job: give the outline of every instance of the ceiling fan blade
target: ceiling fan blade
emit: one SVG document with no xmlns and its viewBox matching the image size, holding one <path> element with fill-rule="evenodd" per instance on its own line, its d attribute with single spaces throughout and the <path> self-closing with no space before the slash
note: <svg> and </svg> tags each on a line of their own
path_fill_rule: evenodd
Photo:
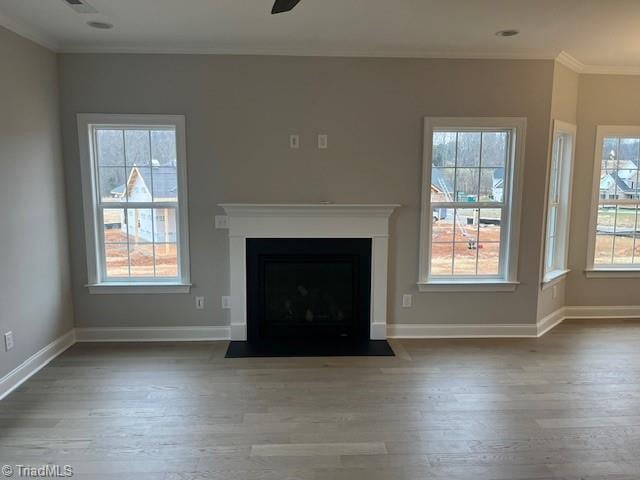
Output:
<svg viewBox="0 0 640 480">
<path fill-rule="evenodd" d="M 287 12 L 292 10 L 301 0 L 275 0 L 271 13 L 276 14 Z"/>
</svg>

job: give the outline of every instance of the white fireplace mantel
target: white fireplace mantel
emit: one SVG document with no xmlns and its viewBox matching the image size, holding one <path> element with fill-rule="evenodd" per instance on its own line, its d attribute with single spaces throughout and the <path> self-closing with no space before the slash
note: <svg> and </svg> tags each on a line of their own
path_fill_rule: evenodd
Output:
<svg viewBox="0 0 640 480">
<path fill-rule="evenodd" d="M 246 291 L 246 238 L 372 238 L 372 265 L 370 335 L 370 339 L 385 339 L 387 334 L 387 273 L 389 226 L 389 216 L 401 205 L 392 204 L 220 204 L 227 214 L 229 222 L 230 285 L 231 303 L 231 340 L 247 340 Z"/>
</svg>

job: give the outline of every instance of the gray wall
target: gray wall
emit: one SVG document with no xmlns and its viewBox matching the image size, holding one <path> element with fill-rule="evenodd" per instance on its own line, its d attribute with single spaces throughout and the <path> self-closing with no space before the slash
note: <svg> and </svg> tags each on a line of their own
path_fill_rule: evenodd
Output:
<svg viewBox="0 0 640 480">
<path fill-rule="evenodd" d="M 559 120 L 576 125 L 579 79 L 579 75 L 556 61 L 554 70 L 551 109 L 551 120 Z M 541 319 L 566 305 L 567 276 L 561 280 L 555 284 L 555 299 L 553 287 L 543 289 L 541 284 L 538 305 L 538 319 Z M 547 179 L 549 174 L 551 146 L 553 139 L 553 122 L 550 126 L 548 162 L 547 167 Z M 541 274 L 544 270 L 544 238 L 542 242 L 540 270 Z M 545 231 L 544 221 L 540 227 L 543 238 Z"/>
<path fill-rule="evenodd" d="M 588 306 L 639 305 L 640 301 L 638 294 L 640 286 L 640 279 L 586 279 L 584 272 L 587 256 L 587 244 L 589 232 L 589 209 L 591 204 L 596 129 L 597 125 L 640 125 L 640 76 L 606 75 L 581 75 L 578 100 L 578 113 L 577 117 L 578 129 L 573 198 L 573 210 L 571 232 L 570 265 L 572 269 L 569 280 L 567 292 L 567 305 Z"/>
<path fill-rule="evenodd" d="M 4 345 L 0 346 L 0 377 L 12 370 L 33 354 L 73 327 L 62 160 L 60 153 L 57 76 L 55 54 L 0 27 L 0 63 L 2 70 L 0 77 L 0 203 L 2 207 L 0 240 L 0 332 L 13 331 L 15 339 L 15 348 L 9 352 L 4 352 Z"/>
<path fill-rule="evenodd" d="M 368 59 L 179 55 L 98 55 L 64 54 L 59 58 L 64 152 L 68 190 L 74 302 L 77 326 L 133 326 L 222 325 L 229 323 L 227 312 L 220 309 L 220 296 L 228 293 L 228 252 L 226 231 L 213 229 L 213 215 L 223 213 L 216 205 L 222 202 L 307 202 L 400 203 L 404 206 L 391 221 L 389 297 L 390 323 L 534 323 L 536 319 L 547 154 L 554 61 Z M 76 113 L 165 113 L 186 114 L 191 255 L 192 295 L 90 295 L 84 286 L 87 282 L 76 122 Z M 525 181 L 519 266 L 520 286 L 515 293 L 417 294 L 419 204 L 422 151 L 422 120 L 424 116 L 520 116 L 528 118 Z M 317 133 L 329 133 L 329 150 L 314 149 Z M 288 134 L 300 133 L 302 145 L 298 151 L 288 149 Z M 196 312 L 193 299 L 196 294 L 207 297 L 207 309 Z M 401 308 L 402 293 L 414 293 L 414 308 Z"/>
</svg>

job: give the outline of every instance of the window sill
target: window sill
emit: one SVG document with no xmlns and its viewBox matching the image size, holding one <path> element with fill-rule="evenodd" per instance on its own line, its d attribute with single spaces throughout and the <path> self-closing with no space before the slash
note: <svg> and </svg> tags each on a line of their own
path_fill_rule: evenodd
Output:
<svg viewBox="0 0 640 480">
<path fill-rule="evenodd" d="M 563 280 L 567 276 L 570 271 L 569 269 L 564 269 L 562 270 L 556 270 L 549 272 L 544 276 L 542 284 L 542 289 L 544 290 L 551 287 L 556 284 Z"/>
<path fill-rule="evenodd" d="M 640 278 L 640 269 L 626 269 L 604 268 L 598 268 L 596 269 L 589 269 L 585 270 L 585 274 L 587 278 Z"/>
<path fill-rule="evenodd" d="M 420 292 L 511 292 L 515 291 L 520 282 L 515 281 L 481 281 L 440 281 L 418 282 L 418 287 Z"/>
<path fill-rule="evenodd" d="M 107 282 L 105 283 L 93 284 L 87 285 L 90 294 L 186 294 L 190 293 L 191 283 L 123 283 Z"/>
</svg>

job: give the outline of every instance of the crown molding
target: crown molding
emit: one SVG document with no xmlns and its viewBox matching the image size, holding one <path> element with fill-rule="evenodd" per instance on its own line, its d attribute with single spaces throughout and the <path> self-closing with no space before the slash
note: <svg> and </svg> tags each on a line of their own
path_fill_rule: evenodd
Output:
<svg viewBox="0 0 640 480">
<path fill-rule="evenodd" d="M 6 28 L 14 33 L 54 52 L 59 52 L 59 43 L 55 40 L 47 35 L 31 27 L 26 25 L 22 22 L 14 19 L 1 12 L 0 13 L 0 26 Z"/>
<path fill-rule="evenodd" d="M 577 73 L 583 73 L 585 67 L 584 63 L 583 63 L 567 52 L 563 50 L 559 53 L 555 59 L 558 62 Z"/>
<path fill-rule="evenodd" d="M 640 66 L 613 66 L 591 65 L 585 65 L 584 69 L 581 73 L 585 74 L 608 75 L 629 75 L 631 76 L 640 75 Z"/>
<path fill-rule="evenodd" d="M 62 44 L 59 49 L 60 53 L 100 53 L 123 54 L 208 54 L 233 55 L 304 56 L 386 58 L 403 58 L 472 59 L 521 60 L 552 60 L 556 58 L 555 52 L 535 49 L 525 50 L 516 50 L 508 52 L 484 51 L 440 51 L 417 49 L 388 49 L 382 48 L 372 49 L 325 48 L 321 49 L 286 47 L 240 47 L 228 45 L 199 44 L 178 46 L 170 44 L 154 44 L 131 44 L 108 45 L 92 44 L 79 45 L 75 44 Z"/>
</svg>

